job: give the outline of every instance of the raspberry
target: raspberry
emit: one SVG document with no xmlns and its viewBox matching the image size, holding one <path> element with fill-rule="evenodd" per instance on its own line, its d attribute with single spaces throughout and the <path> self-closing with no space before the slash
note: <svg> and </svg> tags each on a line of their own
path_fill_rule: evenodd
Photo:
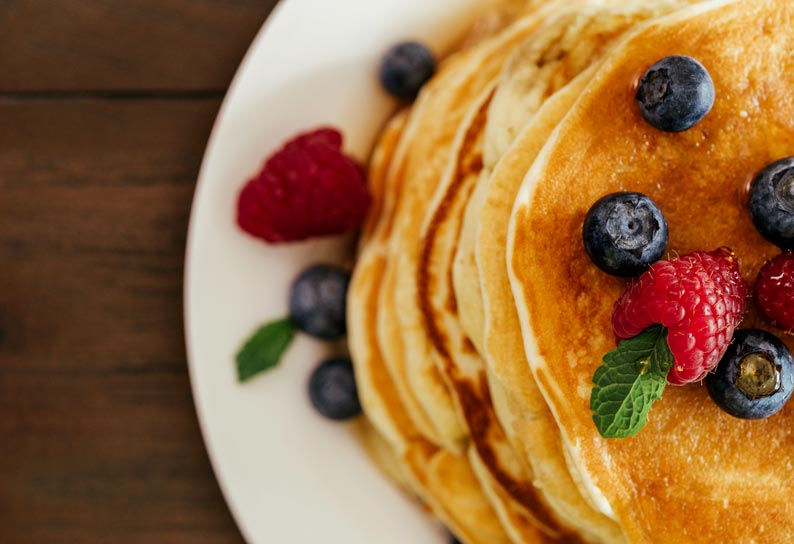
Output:
<svg viewBox="0 0 794 544">
<path fill-rule="evenodd" d="M 666 379 L 673 385 L 682 385 L 703 379 L 717 364 L 725 352 L 744 311 L 747 286 L 740 274 L 738 261 L 730 249 L 722 248 L 711 252 L 696 252 L 668 261 L 659 261 L 633 283 L 616 303 L 612 315 L 613 330 L 619 339 L 627 339 L 635 336 L 651 325 L 658 323 L 668 328 L 668 344 L 675 361 Z"/>
<path fill-rule="evenodd" d="M 778 327 L 790 333 L 794 332 L 794 253 L 787 252 L 777 256 L 766 263 L 760 271 L 755 290 L 755 299 L 762 312 Z"/>
<path fill-rule="evenodd" d="M 342 136 L 339 131 L 329 128 L 322 128 L 298 136 L 287 143 L 267 160 L 260 172 L 248 181 L 239 195 L 237 210 L 237 223 L 245 231 L 270 243 L 297 241 L 313 237 L 338 234 L 361 227 L 370 201 L 363 170 L 357 162 L 342 152 Z"/>
</svg>

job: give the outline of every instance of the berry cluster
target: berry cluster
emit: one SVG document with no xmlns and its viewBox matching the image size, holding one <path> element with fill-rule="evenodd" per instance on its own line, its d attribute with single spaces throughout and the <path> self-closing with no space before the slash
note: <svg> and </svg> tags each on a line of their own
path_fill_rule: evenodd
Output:
<svg viewBox="0 0 794 544">
<path fill-rule="evenodd" d="M 747 287 L 740 273 L 738 260 L 730 249 L 724 248 L 709 252 L 700 251 L 666 261 L 659 260 L 667 249 L 668 227 L 661 210 L 648 196 L 637 193 L 622 192 L 609 195 L 596 202 L 585 218 L 583 229 L 584 246 L 594 263 L 605 272 L 622 277 L 638 277 L 615 304 L 612 319 L 613 330 L 619 340 L 634 338 L 654 324 L 666 327 L 666 341 L 674 361 L 665 377 L 670 384 L 681 385 L 702 380 L 717 364 L 727 348 L 744 312 Z"/>
<path fill-rule="evenodd" d="M 680 385 L 705 380 L 710 394 L 717 404 L 733 416 L 749 419 L 768 417 L 783 408 L 794 390 L 794 360 L 784 343 L 769 332 L 755 329 L 735 331 L 743 316 L 748 288 L 740 273 L 738 259 L 729 248 L 708 252 L 699 251 L 666 261 L 659 260 L 666 250 L 668 237 L 667 224 L 660 209 L 646 195 L 622 192 L 603 197 L 588 211 L 583 228 L 584 246 L 594 263 L 605 272 L 622 277 L 638 276 L 615 304 L 612 317 L 613 330 L 619 340 L 635 339 L 654 326 L 662 326 L 664 331 L 663 352 L 669 352 L 671 360 L 657 367 L 671 385 Z M 755 301 L 762 312 L 777 327 L 788 333 L 794 332 L 794 157 L 776 162 L 764 169 L 754 180 L 750 194 L 750 209 L 753 221 L 759 232 L 784 251 L 763 265 L 756 282 Z M 597 401 L 591 401 L 597 421 L 603 421 Z M 620 345 L 615 351 L 624 357 L 630 356 Z M 608 370 L 599 370 L 594 378 L 601 380 Z M 602 384 L 596 381 L 596 392 L 600 397 Z M 607 355 L 605 365 L 614 360 Z"/>
<path fill-rule="evenodd" d="M 651 404 L 660 397 L 663 386 L 653 376 L 675 386 L 705 380 L 710 394 L 719 406 L 735 417 L 750 419 L 765 418 L 781 410 L 794 391 L 794 359 L 785 344 L 770 332 L 754 329 L 736 330 L 744 312 L 748 288 L 740 273 L 738 259 L 730 249 L 693 253 L 667 261 L 659 261 L 667 248 L 668 228 L 660 209 L 644 194 L 621 192 L 601 198 L 586 215 L 583 228 L 584 247 L 595 265 L 605 272 L 622 277 L 637 277 L 615 304 L 612 317 L 613 332 L 622 343 L 605 357 L 603 365 L 595 372 L 591 405 L 596 425 L 604 437 L 632 436 L 644 425 Z M 749 205 L 753 222 L 759 233 L 784 251 L 763 266 L 756 281 L 755 300 L 761 311 L 775 326 L 790 334 L 794 333 L 794 156 L 772 163 L 757 175 L 750 190 Z M 663 59 L 649 69 L 640 81 L 636 97 L 641 115 L 655 129 L 678 133 L 689 129 L 706 117 L 715 100 L 713 83 L 705 67 L 690 57 L 675 56 Z M 632 385 L 620 393 L 620 385 L 627 377 L 632 377 Z M 632 405 L 632 415 L 609 407 Z M 640 389 L 643 395 L 628 398 Z M 636 422 L 629 426 L 621 421 Z"/>
</svg>

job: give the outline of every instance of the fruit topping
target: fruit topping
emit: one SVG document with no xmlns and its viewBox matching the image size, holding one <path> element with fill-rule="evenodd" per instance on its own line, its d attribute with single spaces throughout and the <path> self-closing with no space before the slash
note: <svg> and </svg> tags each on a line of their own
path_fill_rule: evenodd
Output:
<svg viewBox="0 0 794 544">
<path fill-rule="evenodd" d="M 635 276 L 647 270 L 648 266 L 660 259 L 666 250 L 668 241 L 668 227 L 662 212 L 650 198 L 640 193 L 628 192 L 620 192 L 605 196 L 595 203 L 586 216 L 583 228 L 583 238 L 585 249 L 595 264 L 606 273 L 623 277 Z"/>
<path fill-rule="evenodd" d="M 625 437 L 635 435 L 645 424 L 653 402 L 660 399 L 666 383 L 680 385 L 701 380 L 715 367 L 725 352 L 744 311 L 747 286 L 740 274 L 738 262 L 732 251 L 725 247 L 711 252 L 698 251 L 669 261 L 658 262 L 631 284 L 615 305 L 612 317 L 613 332 L 621 341 L 618 347 L 604 356 L 603 363 L 595 372 L 591 403 L 594 421 L 601 435 L 608 438 Z"/>
<path fill-rule="evenodd" d="M 706 378 L 707 389 L 715 403 L 732 416 L 744 419 L 759 419 L 769 417 L 783 408 L 794 390 L 794 361 L 786 345 L 769 332 L 755 329 L 738 330 L 732 342 L 715 371 Z"/>
<path fill-rule="evenodd" d="M 759 274 L 755 290 L 755 300 L 762 311 L 777 327 L 790 333 L 794 333 L 794 254 L 786 252 L 775 257 L 764 265 Z"/>
<path fill-rule="evenodd" d="M 708 72 L 703 65 L 693 58 L 685 56 L 671 56 L 660 60 L 645 73 L 641 80 L 636 96 L 642 115 L 649 124 L 659 130 L 667 132 L 683 132 L 693 127 L 707 115 L 713 106 L 715 98 L 715 90 L 713 82 Z"/>
<path fill-rule="evenodd" d="M 325 340 L 334 340 L 346 335 L 346 299 L 350 276 L 349 272 L 341 268 L 325 265 L 316 265 L 307 269 L 298 276 L 292 285 L 289 297 L 290 318 L 296 327 L 307 334 Z"/>
<path fill-rule="evenodd" d="M 774 162 L 759 173 L 754 180 L 750 192 L 749 206 L 753 222 L 757 230 L 767 239 L 783 249 L 794 249 L 794 156 Z"/>
<path fill-rule="evenodd" d="M 425 46 L 416 42 L 405 42 L 392 47 L 383 57 L 380 70 L 380 79 L 383 86 L 389 93 L 400 99 L 407 100 L 413 100 L 418 94 L 423 85 L 432 77 L 436 69 L 435 59 L 431 51 Z"/>
<path fill-rule="evenodd" d="M 363 169 L 356 161 L 342 152 L 342 134 L 335 129 L 324 128 L 300 135 L 287 143 L 267 160 L 260 172 L 247 182 L 239 195 L 237 211 L 237 223 L 245 231 L 270 243 L 297 241 L 313 237 L 338 234 L 357 229 L 363 222 L 370 200 Z"/>
<path fill-rule="evenodd" d="M 653 324 L 660 324 L 668 329 L 668 344 L 675 361 L 667 378 L 670 384 L 679 385 L 699 381 L 716 366 L 728 345 L 744 311 L 747 286 L 740 273 L 738 261 L 732 251 L 725 247 L 711 252 L 696 252 L 668 261 L 657 262 L 630 287 L 616 303 L 611 321 L 616 336 L 621 339 L 632 338 Z"/>
<path fill-rule="evenodd" d="M 349 359 L 341 358 L 334 358 L 326 361 L 319 365 L 312 374 L 309 381 L 308 389 L 310 401 L 316 410 L 326 418 L 339 421 L 349 419 L 361 414 L 361 407 L 358 396 L 352 363 Z"/>
</svg>

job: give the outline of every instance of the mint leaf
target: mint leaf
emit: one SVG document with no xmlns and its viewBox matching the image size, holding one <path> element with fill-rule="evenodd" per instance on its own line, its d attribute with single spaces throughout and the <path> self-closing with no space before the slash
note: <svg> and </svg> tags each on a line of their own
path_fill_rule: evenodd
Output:
<svg viewBox="0 0 794 544">
<path fill-rule="evenodd" d="M 243 382 L 262 372 L 275 367 L 279 362 L 283 354 L 292 341 L 294 334 L 294 328 L 289 318 L 265 324 L 253 334 L 238 353 L 236 357 L 238 380 Z"/>
<path fill-rule="evenodd" d="M 661 325 L 653 325 L 634 338 L 622 341 L 617 348 L 604 356 L 603 363 L 596 371 L 593 377 L 594 387 L 591 393 L 590 407 L 593 412 L 593 420 L 601 435 L 606 438 L 623 438 L 636 435 L 644 426 L 653 403 L 660 399 L 666 383 L 666 377 L 674 361 L 667 342 L 667 329 Z"/>
</svg>

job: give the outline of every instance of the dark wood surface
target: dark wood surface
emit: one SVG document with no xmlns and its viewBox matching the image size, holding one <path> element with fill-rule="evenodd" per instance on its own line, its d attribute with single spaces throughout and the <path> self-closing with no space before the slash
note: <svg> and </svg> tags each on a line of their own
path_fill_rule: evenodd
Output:
<svg viewBox="0 0 794 544">
<path fill-rule="evenodd" d="M 225 543 L 242 541 L 220 493 L 205 452 L 191 399 L 182 328 L 182 279 L 184 246 L 191 200 L 203 150 L 225 90 L 243 54 L 276 0 L 5 0 L 0 3 L 0 403 L 0 543 Z"/>
</svg>

